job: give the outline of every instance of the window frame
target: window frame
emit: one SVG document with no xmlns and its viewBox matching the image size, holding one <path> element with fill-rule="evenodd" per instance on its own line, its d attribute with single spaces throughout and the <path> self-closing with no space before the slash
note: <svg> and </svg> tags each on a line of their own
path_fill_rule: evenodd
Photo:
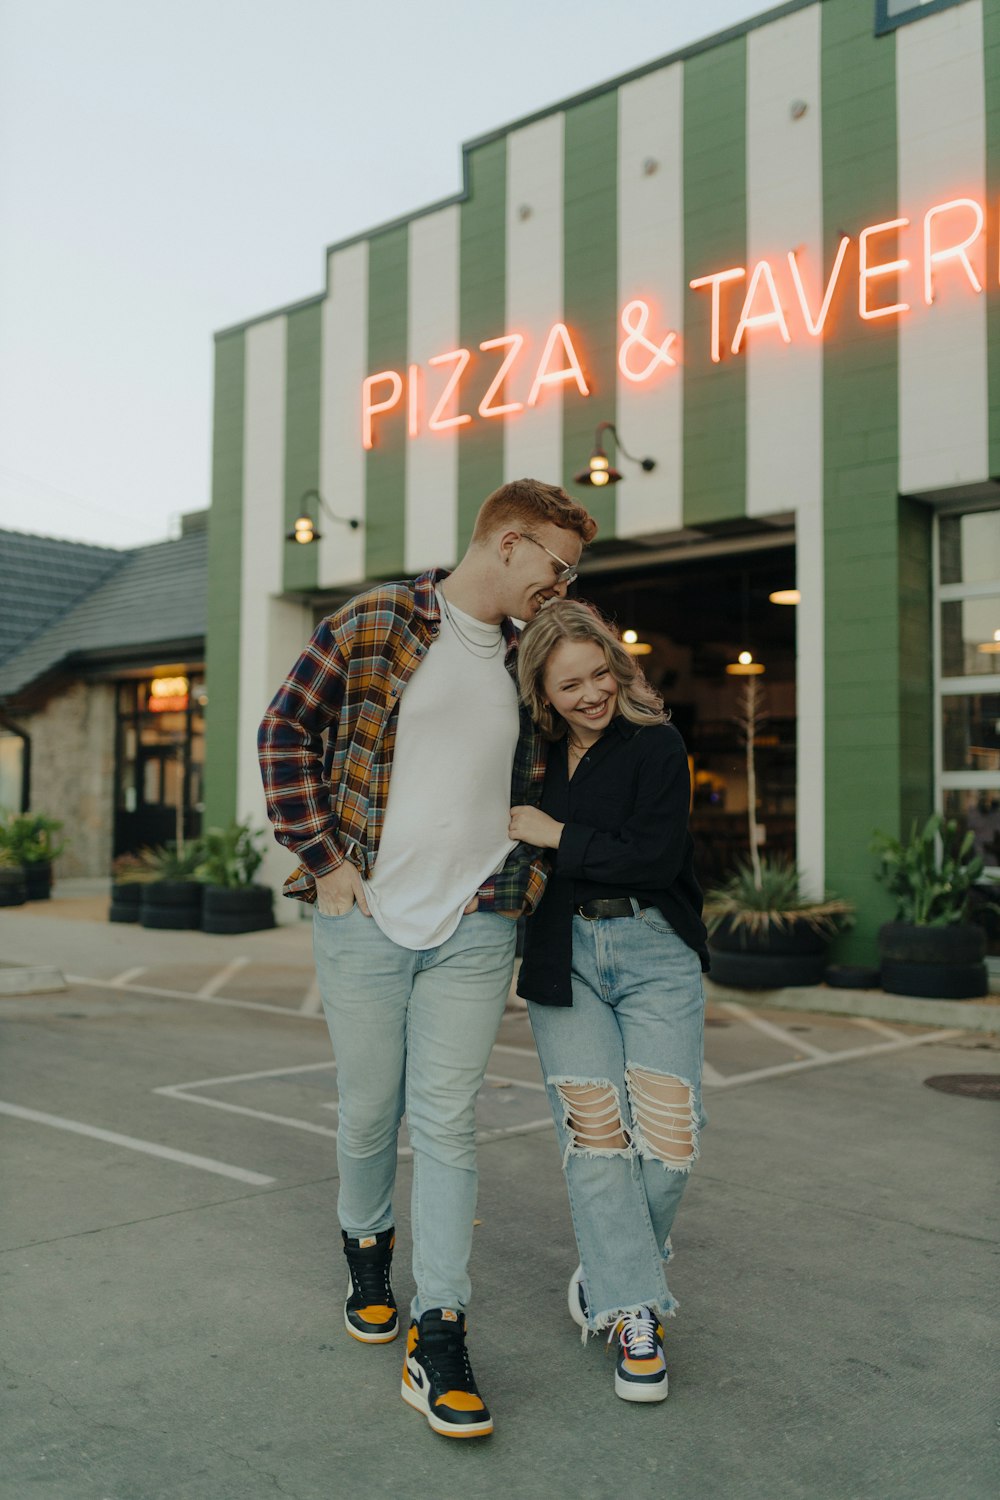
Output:
<svg viewBox="0 0 1000 1500">
<path fill-rule="evenodd" d="M 942 509 L 935 514 L 932 535 L 932 614 L 934 805 L 940 813 L 944 810 L 944 794 L 948 791 L 975 790 L 995 790 L 1000 782 L 1000 771 L 948 771 L 944 769 L 943 702 L 948 697 L 1000 691 L 1000 673 L 965 676 L 944 676 L 942 666 L 941 603 L 998 594 L 1000 580 L 980 580 L 975 582 L 941 584 L 940 524 L 942 519 L 964 515 L 983 508 L 993 511 L 993 507 L 974 507 L 956 505 Z M 1000 877 L 1000 865 L 991 865 L 983 872 L 986 877 Z"/>
<path fill-rule="evenodd" d="M 892 34 L 896 29 L 929 15 L 962 4 L 965 0 L 928 0 L 922 4 L 916 3 L 895 14 L 889 13 L 889 0 L 875 0 L 875 36 Z"/>
</svg>

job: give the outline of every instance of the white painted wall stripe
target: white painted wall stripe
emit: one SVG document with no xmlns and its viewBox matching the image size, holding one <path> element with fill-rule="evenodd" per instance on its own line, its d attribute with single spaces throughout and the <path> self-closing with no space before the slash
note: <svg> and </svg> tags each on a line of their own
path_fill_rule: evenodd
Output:
<svg viewBox="0 0 1000 1500">
<path fill-rule="evenodd" d="M 683 351 L 684 266 L 683 241 L 683 66 L 675 65 L 624 86 L 619 92 L 618 218 L 618 307 L 637 297 L 647 302 L 651 311 L 650 337 L 663 338 L 670 329 L 678 333 L 677 346 Z M 653 455 L 658 468 L 650 475 L 630 466 L 627 483 L 615 488 L 617 536 L 629 536 L 675 530 L 682 526 L 683 420 L 683 353 L 676 369 L 659 368 L 646 383 L 636 384 L 618 375 L 615 420 L 625 446 L 637 456 Z M 643 170 L 648 158 L 657 164 L 654 172 Z M 619 327 L 618 342 L 625 336 Z"/>
<path fill-rule="evenodd" d="M 263 712 L 312 633 L 311 612 L 307 606 L 280 598 L 282 587 L 286 352 L 287 322 L 282 316 L 250 328 L 246 336 L 244 456 L 244 515 L 241 557 L 241 595 L 239 725 L 237 752 L 237 818 L 260 828 L 269 826 L 256 752 L 257 729 Z M 272 843 L 268 850 L 258 879 L 278 890 L 294 864 L 289 853 Z M 279 922 L 290 923 L 299 920 L 296 903 L 278 900 L 275 911 Z"/>
<path fill-rule="evenodd" d="M 506 328 L 495 332 L 519 332 L 526 336 L 525 348 L 507 386 L 506 400 L 527 401 L 533 372 L 543 351 L 546 335 L 553 322 L 562 319 L 564 290 L 563 269 L 564 116 L 560 112 L 510 134 L 507 145 L 506 248 Z M 504 424 L 504 480 L 530 476 L 550 482 L 562 482 L 562 396 L 560 388 L 549 388 L 535 407 L 500 418 Z"/>
<path fill-rule="evenodd" d="M 928 207 L 963 195 L 985 204 L 986 163 L 982 0 L 973 0 L 896 31 L 899 205 L 914 222 L 900 237 L 900 254 L 912 263 L 903 297 L 912 307 L 899 324 L 899 386 L 900 490 L 908 493 L 985 480 L 989 477 L 986 294 L 975 295 L 957 265 L 941 271 L 935 305 L 928 308 L 922 300 L 922 218 Z M 969 257 L 985 283 L 985 255 L 983 239 Z"/>
<path fill-rule="evenodd" d="M 0 1102 L 0 1114 L 76 1134 L 232 1179 L 254 1186 L 268 1186 L 276 1180 L 272 1177 L 242 1169 L 213 1159 L 163 1146 L 162 1145 L 6 1102 Z"/>
<path fill-rule="evenodd" d="M 792 340 L 786 345 L 774 327 L 748 331 L 746 336 L 747 386 L 747 513 L 755 517 L 820 505 L 823 469 L 822 340 L 810 337 L 804 326 L 786 258 L 787 249 L 798 247 L 804 277 L 813 288 L 817 306 L 825 283 L 829 245 L 824 242 L 821 153 L 820 8 L 814 5 L 747 34 L 747 274 L 759 259 L 769 259 Z M 789 105 L 797 98 L 808 105 L 802 117 L 793 120 Z"/>
<path fill-rule="evenodd" d="M 420 434 L 406 443 L 405 572 L 415 574 L 434 564 L 448 565 L 456 561 L 458 513 L 458 445 L 462 438 L 462 426 L 429 432 L 427 420 L 455 367 L 450 365 L 427 369 L 428 359 L 455 350 L 459 344 L 459 249 L 460 217 L 458 207 L 449 207 L 441 212 L 413 220 L 408 239 L 408 363 L 421 366 Z M 461 384 L 443 417 L 470 413 L 477 422 L 475 386 L 469 377 Z"/>
<path fill-rule="evenodd" d="M 273 675 L 268 669 L 271 649 L 269 603 L 282 591 L 286 355 L 287 321 L 280 316 L 246 330 L 244 453 L 244 502 L 241 556 L 237 818 L 252 816 L 256 825 L 265 824 L 265 807 L 254 749 L 258 725 L 268 704 L 294 657 L 290 656 Z"/>
<path fill-rule="evenodd" d="M 756 517 L 791 511 L 796 515 L 796 582 L 803 600 L 796 608 L 797 652 L 797 859 L 806 891 L 823 895 L 825 876 L 825 743 L 823 575 L 823 340 L 809 336 L 791 278 L 786 251 L 794 248 L 814 313 L 819 308 L 837 244 L 824 232 L 822 195 L 820 9 L 817 5 L 750 32 L 747 39 L 747 270 L 764 257 L 770 262 L 792 342 L 786 345 L 774 328 L 747 333 L 747 513 Z M 796 99 L 806 104 L 805 113 L 793 119 L 790 106 Z"/>
<path fill-rule="evenodd" d="M 337 515 L 365 518 L 365 457 L 361 442 L 361 387 L 367 371 L 368 249 L 367 240 L 331 254 L 329 270 L 329 294 L 323 305 L 319 476 L 321 493 Z M 365 577 L 364 527 L 355 531 L 320 517 L 318 580 L 320 586 L 359 582 Z"/>
</svg>

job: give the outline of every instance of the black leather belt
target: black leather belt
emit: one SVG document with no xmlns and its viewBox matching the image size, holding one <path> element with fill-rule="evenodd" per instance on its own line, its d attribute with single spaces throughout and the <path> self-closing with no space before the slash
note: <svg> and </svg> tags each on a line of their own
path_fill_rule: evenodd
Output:
<svg viewBox="0 0 1000 1500">
<path fill-rule="evenodd" d="M 576 907 L 576 912 L 588 920 L 597 920 L 609 918 L 628 918 L 636 915 L 635 906 L 642 910 L 652 903 L 625 898 L 597 898 Z"/>
</svg>

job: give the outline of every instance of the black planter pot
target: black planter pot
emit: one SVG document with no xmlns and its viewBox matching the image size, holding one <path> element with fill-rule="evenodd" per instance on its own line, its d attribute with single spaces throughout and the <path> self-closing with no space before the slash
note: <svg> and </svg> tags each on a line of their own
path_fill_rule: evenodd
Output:
<svg viewBox="0 0 1000 1500">
<path fill-rule="evenodd" d="M 23 867 L 17 866 L 0 866 L 0 907 L 23 905 L 27 898 L 26 886 Z"/>
<path fill-rule="evenodd" d="M 205 885 L 201 919 L 201 930 L 217 934 L 235 934 L 270 929 L 275 925 L 273 910 L 273 893 L 269 887 L 256 885 L 240 888 Z"/>
<path fill-rule="evenodd" d="M 735 925 L 727 917 L 712 934 L 709 941 L 712 980 L 717 983 L 746 989 L 766 989 L 814 985 L 823 981 L 829 939 L 804 921 L 792 919 L 780 929 L 772 928 L 757 935 Z"/>
<path fill-rule="evenodd" d="M 144 928 L 187 930 L 194 930 L 200 927 L 203 885 L 197 881 L 161 880 L 141 886 L 140 923 Z"/>
<path fill-rule="evenodd" d="M 50 861 L 40 861 L 27 864 L 23 867 L 28 901 L 47 900 L 51 898 L 52 880 L 52 865 Z"/>
<path fill-rule="evenodd" d="M 111 904 L 109 912 L 109 921 L 123 923 L 139 923 L 143 883 L 133 882 L 113 882 L 111 892 Z"/>
<path fill-rule="evenodd" d="M 986 935 L 982 928 L 972 923 L 953 924 L 949 926 L 925 926 L 889 922 L 881 927 L 879 933 L 882 985 L 886 992 L 921 998 L 969 999 L 979 998 L 988 994 L 988 979 L 985 961 Z"/>
</svg>

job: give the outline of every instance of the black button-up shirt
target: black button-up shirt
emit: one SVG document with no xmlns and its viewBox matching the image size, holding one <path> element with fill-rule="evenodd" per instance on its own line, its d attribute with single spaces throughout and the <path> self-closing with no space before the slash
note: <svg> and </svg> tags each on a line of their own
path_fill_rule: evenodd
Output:
<svg viewBox="0 0 1000 1500">
<path fill-rule="evenodd" d="M 540 807 L 564 826 L 545 895 L 537 911 L 528 921 L 517 993 L 540 1004 L 571 1006 L 572 922 L 575 907 L 597 897 L 634 897 L 659 908 L 680 938 L 699 954 L 703 969 L 708 969 L 707 934 L 701 918 L 702 894 L 693 872 L 693 844 L 688 828 L 690 781 L 687 753 L 679 732 L 671 724 L 636 726 L 617 716 L 569 778 L 565 738 L 550 751 Z"/>
</svg>

